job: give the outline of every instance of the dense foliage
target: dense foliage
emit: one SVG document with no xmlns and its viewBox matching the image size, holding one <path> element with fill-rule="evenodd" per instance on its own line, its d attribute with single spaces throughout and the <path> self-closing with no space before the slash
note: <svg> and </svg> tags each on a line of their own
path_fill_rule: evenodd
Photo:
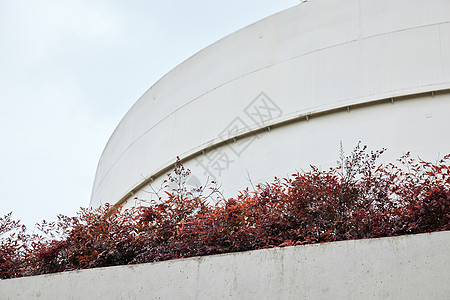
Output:
<svg viewBox="0 0 450 300">
<path fill-rule="evenodd" d="M 81 269 L 126 264 L 132 264 L 239 251 L 342 240 L 383 237 L 445 230 L 449 230 L 450 182 L 450 168 L 447 163 L 450 155 L 435 163 L 417 161 L 406 155 L 399 159 L 400 164 L 377 165 L 376 161 L 383 151 L 367 152 L 365 147 L 358 146 L 349 157 L 342 157 L 338 167 L 323 171 L 313 166 L 309 172 L 293 174 L 289 179 L 275 179 L 274 183 L 255 186 L 253 191 L 245 190 L 236 198 L 219 200 L 217 204 L 209 204 L 217 191 L 213 187 L 209 196 L 203 196 L 206 188 L 189 190 L 183 181 L 190 172 L 178 163 L 168 181 L 177 185 L 157 201 L 143 207 L 129 209 L 107 206 L 96 209 L 82 209 L 76 217 L 59 216 L 57 222 L 39 224 L 39 234 L 28 234 L 20 223 L 11 219 L 11 213 L 0 218 L 0 279 L 10 278 Z"/>
</svg>

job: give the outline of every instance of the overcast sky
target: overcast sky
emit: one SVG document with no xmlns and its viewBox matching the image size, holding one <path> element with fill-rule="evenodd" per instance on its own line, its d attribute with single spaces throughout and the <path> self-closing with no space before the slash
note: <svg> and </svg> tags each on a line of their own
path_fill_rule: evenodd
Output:
<svg viewBox="0 0 450 300">
<path fill-rule="evenodd" d="M 57 214 L 74 215 L 79 208 L 88 206 L 97 163 L 107 141 L 120 120 L 136 100 L 160 78 L 174 67 L 198 51 L 221 38 L 264 17 L 298 4 L 298 0 L 267 1 L 245 0 L 212 1 L 202 0 L 187 1 L 49 0 L 0 0 L 0 146 L 0 215 L 13 211 L 14 219 L 21 219 L 31 230 L 36 222 L 54 220 Z"/>
</svg>

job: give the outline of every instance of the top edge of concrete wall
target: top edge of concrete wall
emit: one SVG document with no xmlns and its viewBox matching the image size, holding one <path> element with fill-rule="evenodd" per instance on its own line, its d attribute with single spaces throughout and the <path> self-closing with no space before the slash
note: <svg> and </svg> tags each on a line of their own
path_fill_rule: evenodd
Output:
<svg viewBox="0 0 450 300">
<path fill-rule="evenodd" d="M 440 232 L 385 238 L 347 241 L 260 250 L 184 259 L 137 265 L 93 269 L 5 280 L 0 281 L 0 299 L 188 299 L 446 299 L 450 293 L 449 252 L 450 242 L 450 231 Z"/>
</svg>

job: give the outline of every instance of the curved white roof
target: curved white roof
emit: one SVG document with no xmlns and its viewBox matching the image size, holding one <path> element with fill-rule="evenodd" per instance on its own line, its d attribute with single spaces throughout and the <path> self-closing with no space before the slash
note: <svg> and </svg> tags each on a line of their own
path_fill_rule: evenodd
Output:
<svg viewBox="0 0 450 300">
<path fill-rule="evenodd" d="M 144 178 L 157 177 L 172 165 L 177 156 L 184 158 L 193 157 L 226 140 L 251 134 L 256 130 L 307 116 L 379 100 L 450 89 L 450 0 L 315 0 L 306 2 L 262 20 L 226 37 L 199 52 L 171 71 L 155 84 L 138 100 L 124 117 L 111 137 L 100 159 L 92 192 L 91 205 L 117 202 L 127 198 L 145 183 Z M 268 104 L 265 113 L 252 114 L 251 110 L 262 103 Z M 271 154 L 267 154 L 259 159 L 268 159 Z M 282 152 L 273 155 L 282 158 Z M 382 144 L 378 147 L 391 146 Z"/>
</svg>

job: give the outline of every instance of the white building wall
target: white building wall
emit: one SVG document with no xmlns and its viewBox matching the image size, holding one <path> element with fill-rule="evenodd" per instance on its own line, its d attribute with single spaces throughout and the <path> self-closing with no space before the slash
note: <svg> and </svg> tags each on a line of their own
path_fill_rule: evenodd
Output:
<svg viewBox="0 0 450 300">
<path fill-rule="evenodd" d="M 197 182 L 205 182 L 208 176 L 220 182 L 227 196 L 249 185 L 247 171 L 254 182 L 263 182 L 275 176 L 284 176 L 312 164 L 328 166 L 334 163 L 338 156 L 340 140 L 349 152 L 359 140 L 373 148 L 389 148 L 387 159 L 396 158 L 407 150 L 433 160 L 450 152 L 450 143 L 442 134 L 450 128 L 450 120 L 445 113 L 449 111 L 450 67 L 450 0 L 420 0 L 315 0 L 306 2 L 262 20 L 226 37 L 196 54 L 167 74 L 144 94 L 124 117 L 111 137 L 99 162 L 90 205 L 122 202 L 135 197 L 148 197 L 142 190 L 151 176 L 159 183 L 179 155 L 192 171 Z M 356 109 L 355 105 L 367 103 L 374 104 L 377 100 L 381 103 Z M 219 143 L 234 137 L 237 141 L 226 145 Z M 263 101 L 269 102 L 270 113 L 262 107 Z M 271 131 L 259 132 L 255 131 L 269 127 Z M 258 107 L 260 115 L 252 115 Z M 388 103 L 392 97 L 395 104 Z M 210 159 L 216 156 L 223 159 Z"/>
<path fill-rule="evenodd" d="M 421 300 L 425 299 L 444 300 L 450 295 L 450 259 L 449 255 L 450 241 L 450 232 L 443 232 L 388 238 L 338 242 L 254 251 L 213 256 L 200 257 L 139 265 L 102 268 L 6 280 L 0 281 L 0 300 L 36 299 L 168 299 L 172 300 L 205 299 L 283 299 L 396 299 Z"/>
</svg>

